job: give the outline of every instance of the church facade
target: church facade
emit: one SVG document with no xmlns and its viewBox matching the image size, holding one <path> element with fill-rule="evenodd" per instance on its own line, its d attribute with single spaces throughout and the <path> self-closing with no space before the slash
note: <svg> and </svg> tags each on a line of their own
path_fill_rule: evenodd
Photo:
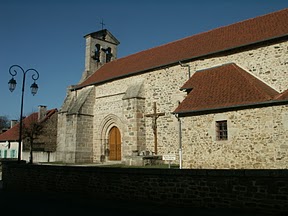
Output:
<svg viewBox="0 0 288 216">
<path fill-rule="evenodd" d="M 117 59 L 117 47 L 120 43 L 109 31 L 105 29 L 86 35 L 85 70 L 79 83 L 68 88 L 67 95 L 58 114 L 57 149 L 57 160 L 69 163 L 97 163 L 107 161 L 118 161 L 129 165 L 137 164 L 143 155 L 176 155 L 176 160 L 172 163 L 179 163 L 182 168 L 288 168 L 288 82 L 288 8 L 276 12 L 215 29 Z"/>
</svg>

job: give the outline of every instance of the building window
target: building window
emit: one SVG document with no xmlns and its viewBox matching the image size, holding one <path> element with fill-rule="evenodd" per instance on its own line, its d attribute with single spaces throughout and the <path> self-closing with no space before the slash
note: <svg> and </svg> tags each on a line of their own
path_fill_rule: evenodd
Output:
<svg viewBox="0 0 288 216">
<path fill-rule="evenodd" d="M 7 158 L 7 150 L 4 150 L 4 157 L 2 158 Z"/>
<path fill-rule="evenodd" d="M 228 138 L 227 122 L 227 120 L 223 120 L 225 121 L 216 121 L 216 139 L 219 140 L 227 140 Z"/>
<path fill-rule="evenodd" d="M 10 158 L 16 158 L 16 150 L 11 150 L 10 153 Z"/>
</svg>

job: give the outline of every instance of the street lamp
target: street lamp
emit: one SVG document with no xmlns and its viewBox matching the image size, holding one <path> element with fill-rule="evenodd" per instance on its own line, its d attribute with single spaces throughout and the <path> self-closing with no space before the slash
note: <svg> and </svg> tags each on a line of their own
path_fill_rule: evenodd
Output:
<svg viewBox="0 0 288 216">
<path fill-rule="evenodd" d="M 12 77 L 8 83 L 9 85 L 9 89 L 12 93 L 16 87 L 16 81 L 13 77 L 17 75 L 17 69 L 19 69 L 23 72 L 22 91 L 21 102 L 20 121 L 19 133 L 18 148 L 18 162 L 22 161 L 21 160 L 21 148 L 22 132 L 22 128 L 23 110 L 23 104 L 24 94 L 25 84 L 26 74 L 28 71 L 32 71 L 33 72 L 32 79 L 34 80 L 34 83 L 30 86 L 31 92 L 33 96 L 37 93 L 38 89 L 38 85 L 35 82 L 39 77 L 39 73 L 34 69 L 29 69 L 25 71 L 24 70 L 23 68 L 18 65 L 13 65 L 9 68 L 9 72 Z M 13 71 L 12 69 L 13 67 Z"/>
</svg>

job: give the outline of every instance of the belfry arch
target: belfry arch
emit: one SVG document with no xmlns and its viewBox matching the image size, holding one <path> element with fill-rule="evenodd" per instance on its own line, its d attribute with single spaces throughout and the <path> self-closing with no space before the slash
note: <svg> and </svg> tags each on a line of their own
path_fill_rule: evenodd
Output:
<svg viewBox="0 0 288 216">
<path fill-rule="evenodd" d="M 122 146 L 123 140 L 123 124 L 119 117 L 113 114 L 108 114 L 102 121 L 100 125 L 101 135 L 100 133 L 101 139 L 101 157 L 105 157 L 108 160 L 122 160 L 123 144 Z"/>
</svg>

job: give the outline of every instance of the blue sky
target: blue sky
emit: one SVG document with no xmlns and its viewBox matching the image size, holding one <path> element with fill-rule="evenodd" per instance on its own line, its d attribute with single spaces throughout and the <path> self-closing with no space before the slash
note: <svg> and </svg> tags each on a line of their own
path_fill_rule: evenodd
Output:
<svg viewBox="0 0 288 216">
<path fill-rule="evenodd" d="M 32 68 L 39 72 L 40 78 L 36 81 L 39 87 L 38 93 L 34 96 L 30 93 L 30 86 L 33 82 L 32 73 L 27 72 L 26 76 L 23 114 L 27 115 L 38 110 L 38 105 L 45 105 L 49 109 L 55 108 L 60 109 L 65 97 L 68 86 L 78 83 L 84 70 L 85 41 L 84 35 L 100 30 L 102 18 L 105 24 L 104 28 L 108 29 L 120 42 L 118 49 L 118 58 L 122 57 L 209 30 L 283 9 L 288 7 L 288 0 L 243 0 L 239 1 L 225 0 L 204 0 L 200 1 L 182 0 L 173 1 L 167 0 L 148 0 L 144 1 L 122 0 L 75 0 L 71 1 L 67 0 L 1 0 L 0 7 L 0 116 L 6 116 L 10 119 L 19 119 L 20 113 L 21 90 L 23 75 L 20 70 L 16 77 L 17 86 L 14 92 L 8 91 L 8 82 L 11 78 L 9 67 L 15 64 L 20 66 L 25 70 Z"/>
</svg>

